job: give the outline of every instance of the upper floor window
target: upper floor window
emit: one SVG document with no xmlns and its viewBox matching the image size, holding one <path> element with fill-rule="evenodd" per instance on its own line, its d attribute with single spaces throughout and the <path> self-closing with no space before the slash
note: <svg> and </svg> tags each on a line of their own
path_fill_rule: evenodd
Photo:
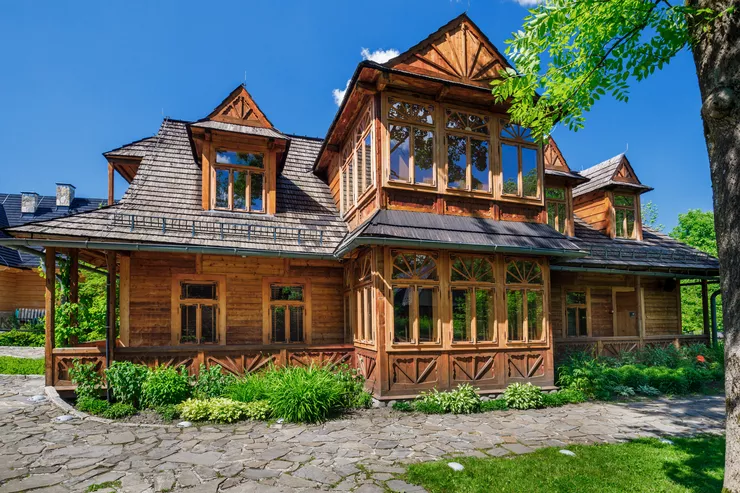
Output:
<svg viewBox="0 0 740 493">
<path fill-rule="evenodd" d="M 366 191 L 370 189 L 374 184 L 373 119 L 373 108 L 370 104 L 364 111 L 351 133 L 343 152 L 343 163 L 341 169 L 342 203 L 342 211 L 346 212 L 353 207 Z"/>
<path fill-rule="evenodd" d="M 508 340 L 518 342 L 534 342 L 543 340 L 545 335 L 544 326 L 545 321 L 544 306 L 544 284 L 542 271 L 540 266 L 536 261 L 514 260 L 507 263 L 506 268 L 506 297 L 508 332 Z"/>
<path fill-rule="evenodd" d="M 631 195 L 614 195 L 615 225 L 615 236 L 622 238 L 636 238 L 635 223 L 635 197 Z"/>
<path fill-rule="evenodd" d="M 216 162 L 214 166 L 216 178 L 216 188 L 215 207 L 219 209 L 254 212 L 265 212 L 265 176 L 264 155 L 260 153 L 239 152 L 219 149 L 216 153 Z"/>
<path fill-rule="evenodd" d="M 522 126 L 501 120 L 501 131 L 500 135 L 501 143 L 501 163 L 502 171 L 503 195 L 507 195 L 525 198 L 535 199 L 540 197 L 540 189 L 538 165 L 538 157 L 539 147 L 530 131 Z"/>
<path fill-rule="evenodd" d="M 549 225 L 562 234 L 566 234 L 567 226 L 567 217 L 568 219 L 567 209 L 566 192 L 565 188 L 546 188 L 546 198 L 547 220 Z"/>
<path fill-rule="evenodd" d="M 496 341 L 496 323 L 494 271 L 492 262 L 486 257 L 451 255 L 451 297 L 453 342 L 463 342 L 480 343 Z"/>
<path fill-rule="evenodd" d="M 388 100 L 389 105 L 388 114 L 388 125 L 390 137 L 390 170 L 389 181 L 435 186 L 436 170 L 434 155 L 435 138 L 434 131 L 434 106 L 430 104 L 415 103 L 401 100 L 391 96 Z"/>
<path fill-rule="evenodd" d="M 447 109 L 445 113 L 446 121 L 447 169 L 447 188 L 476 191 L 491 192 L 491 182 L 489 148 L 490 131 L 488 117 L 451 109 Z"/>
<path fill-rule="evenodd" d="M 393 330 L 393 342 L 410 344 L 429 343 L 439 343 L 440 339 L 439 318 L 438 310 L 439 302 L 439 279 L 436 258 L 430 254 L 417 252 L 392 252 L 393 265 L 392 282 Z"/>
</svg>

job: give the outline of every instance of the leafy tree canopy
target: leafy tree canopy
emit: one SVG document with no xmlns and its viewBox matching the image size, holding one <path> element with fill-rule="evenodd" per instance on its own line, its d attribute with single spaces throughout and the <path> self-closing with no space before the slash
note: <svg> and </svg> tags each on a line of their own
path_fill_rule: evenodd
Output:
<svg viewBox="0 0 740 493">
<path fill-rule="evenodd" d="M 678 225 L 670 232 L 670 236 L 713 256 L 717 256 L 717 244 L 714 223 L 714 213 L 710 211 L 702 211 L 698 209 L 693 209 L 683 214 L 679 214 L 679 218 Z"/>
</svg>

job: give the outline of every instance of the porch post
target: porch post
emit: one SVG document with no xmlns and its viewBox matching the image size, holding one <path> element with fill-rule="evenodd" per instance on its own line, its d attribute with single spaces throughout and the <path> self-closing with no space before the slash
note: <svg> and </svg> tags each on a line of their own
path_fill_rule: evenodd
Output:
<svg viewBox="0 0 740 493">
<path fill-rule="evenodd" d="M 115 332 L 116 320 L 116 253 L 112 251 L 106 251 L 107 275 L 107 280 L 106 284 L 107 290 L 106 317 L 106 368 L 108 368 L 114 357 L 114 350 L 116 338 Z"/>
<path fill-rule="evenodd" d="M 120 257 L 119 289 L 120 293 L 119 308 L 119 336 L 122 346 L 126 347 L 129 346 L 130 333 L 129 324 L 130 290 L 130 270 L 131 258 L 128 253 L 122 253 Z"/>
<path fill-rule="evenodd" d="M 75 304 L 79 302 L 79 249 L 69 249 L 70 275 L 69 298 L 70 303 Z M 70 313 L 70 325 L 74 327 L 77 326 L 77 314 L 75 310 Z"/>
<path fill-rule="evenodd" d="M 643 292 L 641 284 L 641 276 L 636 276 L 635 284 L 636 288 L 637 304 L 637 312 L 636 314 L 638 322 L 639 348 L 643 347 L 645 335 L 644 305 Z"/>
<path fill-rule="evenodd" d="M 46 282 L 45 287 L 45 382 L 46 386 L 54 386 L 53 363 L 53 354 L 55 335 L 55 297 L 56 275 L 55 248 L 51 247 L 47 247 L 45 253 Z"/>
<path fill-rule="evenodd" d="M 709 304 L 708 287 L 708 283 L 706 279 L 701 281 L 702 310 L 703 320 L 703 332 L 705 336 L 710 337 L 710 321 Z"/>
</svg>

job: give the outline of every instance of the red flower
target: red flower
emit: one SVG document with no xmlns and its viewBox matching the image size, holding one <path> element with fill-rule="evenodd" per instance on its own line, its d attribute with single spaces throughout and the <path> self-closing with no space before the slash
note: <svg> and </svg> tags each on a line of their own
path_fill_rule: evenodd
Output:
<svg viewBox="0 0 740 493">
<path fill-rule="evenodd" d="M 705 363 L 706 360 L 705 359 L 702 355 L 697 355 L 696 358 L 697 362 L 701 363 Z"/>
</svg>

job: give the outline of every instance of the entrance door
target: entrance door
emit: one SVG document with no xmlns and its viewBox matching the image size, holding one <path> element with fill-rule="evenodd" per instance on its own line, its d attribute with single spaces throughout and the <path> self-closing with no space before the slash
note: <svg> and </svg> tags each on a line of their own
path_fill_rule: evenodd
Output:
<svg viewBox="0 0 740 493">
<path fill-rule="evenodd" d="M 635 290 L 627 291 L 620 291 L 614 291 L 614 316 L 615 336 L 638 336 L 637 311 L 637 299 Z"/>
</svg>

